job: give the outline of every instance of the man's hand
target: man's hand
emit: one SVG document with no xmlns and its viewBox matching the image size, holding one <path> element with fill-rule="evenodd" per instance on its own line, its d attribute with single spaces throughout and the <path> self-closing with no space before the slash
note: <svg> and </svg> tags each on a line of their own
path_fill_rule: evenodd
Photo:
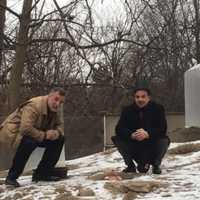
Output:
<svg viewBox="0 0 200 200">
<path fill-rule="evenodd" d="M 149 136 L 148 132 L 141 128 L 142 129 L 138 129 L 133 133 L 131 135 L 131 139 L 139 141 L 141 141 L 145 139 L 148 139 L 149 137 Z"/>
<path fill-rule="evenodd" d="M 56 130 L 50 130 L 46 131 L 46 138 L 44 139 L 50 140 L 54 140 L 58 139 L 59 135 L 59 132 Z"/>
</svg>

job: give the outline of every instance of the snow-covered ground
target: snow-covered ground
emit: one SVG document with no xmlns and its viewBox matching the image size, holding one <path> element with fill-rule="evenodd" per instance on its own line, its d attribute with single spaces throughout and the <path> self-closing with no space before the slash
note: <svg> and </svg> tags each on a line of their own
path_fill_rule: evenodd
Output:
<svg viewBox="0 0 200 200">
<path fill-rule="evenodd" d="M 163 171 L 162 175 L 152 175 L 151 170 L 146 174 L 127 180 L 114 181 L 112 180 L 92 180 L 87 178 L 97 173 L 105 171 L 109 169 L 113 169 L 120 172 L 125 166 L 121 157 L 117 151 L 111 151 L 105 153 L 101 152 L 90 156 L 68 161 L 65 163 L 72 169 L 68 171 L 69 178 L 58 182 L 40 182 L 36 184 L 31 182 L 31 176 L 24 176 L 20 177 L 19 181 L 22 187 L 14 189 L 7 188 L 4 184 L 0 184 L 0 200 L 7 200 L 16 199 L 29 200 L 33 199 L 36 200 L 41 199 L 45 200 L 52 199 L 86 199 L 109 200 L 113 199 L 120 200 L 124 199 L 124 193 L 120 193 L 114 194 L 104 187 L 105 183 L 111 182 L 115 183 L 131 181 L 158 181 L 166 185 L 164 187 L 160 187 L 150 192 L 144 193 L 138 193 L 136 199 L 161 200 L 192 200 L 200 199 L 200 151 L 192 152 L 185 154 L 167 154 L 162 164 Z M 95 196 L 87 197 L 77 197 L 80 188 L 91 188 L 95 194 Z M 173 148 L 184 144 L 172 144 L 169 148 Z M 67 196 L 66 192 L 70 192 L 72 194 L 73 198 Z M 197 141 L 196 144 L 200 144 L 200 141 Z M 0 181 L 4 180 L 3 177 Z"/>
</svg>

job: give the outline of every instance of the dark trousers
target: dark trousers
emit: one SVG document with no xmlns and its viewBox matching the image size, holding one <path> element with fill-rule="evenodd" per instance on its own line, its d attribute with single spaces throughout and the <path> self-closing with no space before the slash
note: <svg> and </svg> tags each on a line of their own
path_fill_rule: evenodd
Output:
<svg viewBox="0 0 200 200">
<path fill-rule="evenodd" d="M 16 179 L 20 176 L 23 171 L 28 160 L 32 152 L 38 147 L 44 147 L 45 149 L 44 153 L 40 162 L 36 170 L 37 173 L 47 174 L 49 169 L 50 171 L 56 164 L 59 159 L 63 146 L 64 142 L 64 138 L 65 137 L 61 136 L 56 140 L 50 141 L 52 140 L 44 140 L 43 142 L 39 142 L 28 136 L 24 136 L 21 141 L 18 147 L 15 155 L 13 159 L 12 165 L 8 173 L 8 177 L 11 179 Z"/>
<path fill-rule="evenodd" d="M 145 164 L 147 163 L 153 165 L 160 165 L 170 143 L 170 141 L 168 137 L 155 140 L 156 141 L 148 140 L 143 141 L 131 140 L 126 140 L 128 141 L 123 140 L 117 136 L 114 136 L 111 138 L 113 142 L 122 156 L 126 165 L 132 167 L 130 166 L 134 166 L 134 164 L 133 160 L 138 164 Z"/>
</svg>

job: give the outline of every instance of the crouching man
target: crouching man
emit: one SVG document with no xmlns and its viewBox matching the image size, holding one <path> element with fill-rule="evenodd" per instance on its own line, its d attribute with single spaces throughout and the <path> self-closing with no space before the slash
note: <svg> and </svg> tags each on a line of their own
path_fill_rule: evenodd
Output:
<svg viewBox="0 0 200 200">
<path fill-rule="evenodd" d="M 63 125 L 60 115 L 58 111 L 60 107 L 64 102 L 65 91 L 61 88 L 53 88 L 48 95 L 44 96 L 40 96 L 33 98 L 22 104 L 12 113 L 11 113 L 1 125 L 0 134 L 0 142 L 8 147 L 13 147 L 16 149 L 11 168 L 9 170 L 5 183 L 7 185 L 11 185 L 15 187 L 19 187 L 20 185 L 17 180 L 22 173 L 29 158 L 32 152 L 38 147 L 44 147 L 45 149 L 44 153 L 40 162 L 33 174 L 32 181 L 58 181 L 60 177 L 53 176 L 51 173 L 59 158 L 63 147 L 64 141 Z"/>
<path fill-rule="evenodd" d="M 155 174 L 161 174 L 161 167 L 160 169 L 161 162 L 168 148 L 170 141 L 166 133 L 167 125 L 163 106 L 152 101 L 150 95 L 150 90 L 147 88 L 137 88 L 134 92 L 134 103 L 124 108 L 122 112 L 119 120 L 116 127 L 116 136 L 111 137 L 113 142 L 122 156 L 127 167 L 122 172 L 136 172 L 136 170 L 141 173 L 146 173 L 149 169 L 150 165 L 152 165 L 152 172 Z M 137 163 L 137 166 L 134 164 Z"/>
</svg>

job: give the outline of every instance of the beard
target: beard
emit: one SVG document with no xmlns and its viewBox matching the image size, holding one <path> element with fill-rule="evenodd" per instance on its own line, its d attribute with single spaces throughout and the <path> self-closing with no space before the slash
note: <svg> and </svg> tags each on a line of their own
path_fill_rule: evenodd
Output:
<svg viewBox="0 0 200 200">
<path fill-rule="evenodd" d="M 143 107 L 148 103 L 144 101 L 143 101 L 139 101 L 135 103 L 141 108 Z"/>
</svg>

